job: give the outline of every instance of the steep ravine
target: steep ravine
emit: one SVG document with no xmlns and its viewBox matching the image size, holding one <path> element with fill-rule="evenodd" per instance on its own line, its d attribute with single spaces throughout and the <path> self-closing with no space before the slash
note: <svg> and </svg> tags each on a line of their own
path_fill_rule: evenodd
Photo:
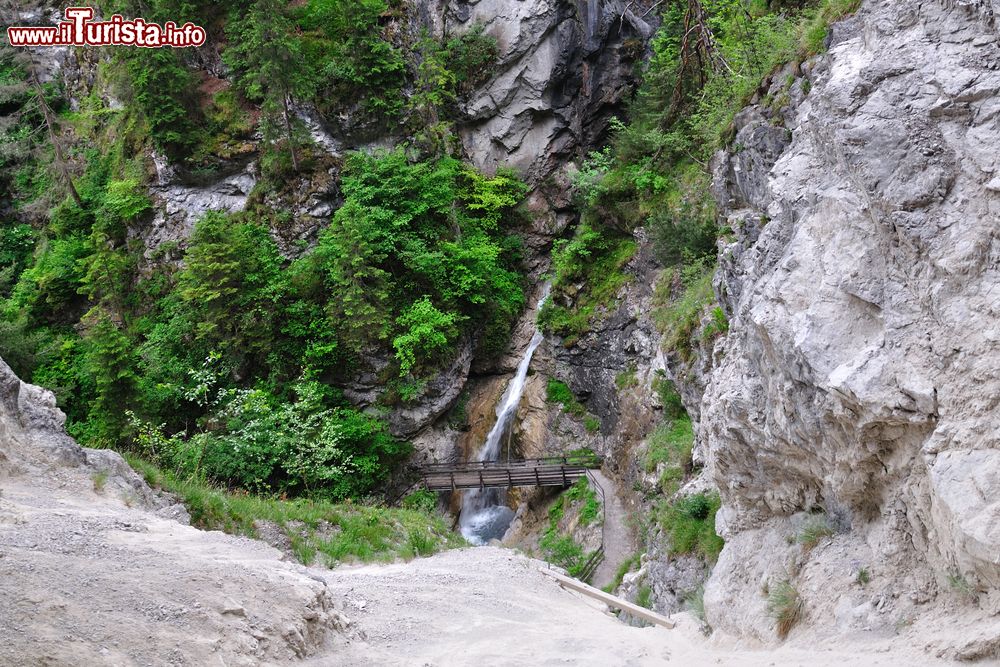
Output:
<svg viewBox="0 0 1000 667">
<path fill-rule="evenodd" d="M 538 451 L 555 452 L 586 445 L 606 455 L 621 493 L 642 512 L 641 473 L 635 462 L 656 418 L 657 401 L 650 387 L 653 372 L 664 369 L 676 380 L 697 428 L 696 460 L 707 465 L 691 490 L 716 487 L 723 499 L 716 527 L 727 543 L 707 582 L 704 610 L 717 634 L 780 642 L 768 606 L 773 588 L 788 584 L 802 605 L 789 640 L 810 641 L 845 635 L 863 643 L 897 635 L 935 656 L 963 659 L 995 658 L 1000 647 L 1000 549 L 996 431 L 998 237 L 997 132 L 1000 48 L 990 3 L 870 2 L 831 30 L 828 53 L 777 72 L 737 119 L 732 150 L 713 160 L 714 193 L 730 236 L 721 241 L 715 289 L 730 323 L 729 334 L 686 365 L 658 353 L 658 337 L 647 318 L 656 268 L 638 256 L 627 270 L 634 277 L 619 295 L 619 306 L 578 343 L 567 349 L 551 339 L 538 355 L 538 377 L 521 412 L 518 435 Z M 656 533 L 635 546 L 646 553 L 637 581 L 652 588 L 652 604 L 665 612 L 680 608 L 679 595 L 706 575 L 700 564 L 671 557 Z M 562 377 L 602 422 L 600 433 L 590 434 L 544 399 L 544 375 Z M 637 371 L 635 388 L 616 388 L 615 375 L 630 367 Z M 821 525 L 816 545 L 802 535 Z M 621 590 L 634 596 L 637 583 Z"/>
</svg>

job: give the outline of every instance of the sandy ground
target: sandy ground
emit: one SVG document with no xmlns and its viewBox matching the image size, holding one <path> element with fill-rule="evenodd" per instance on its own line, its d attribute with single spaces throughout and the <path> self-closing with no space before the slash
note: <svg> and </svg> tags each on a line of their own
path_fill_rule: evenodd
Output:
<svg viewBox="0 0 1000 667">
<path fill-rule="evenodd" d="M 775 650 L 755 651 L 726 644 L 719 638 L 709 642 L 699 631 L 696 621 L 686 614 L 677 615 L 678 627 L 672 631 L 661 627 L 634 628 L 617 621 L 600 603 L 563 589 L 538 570 L 545 564 L 495 546 L 452 551 L 404 564 L 339 568 L 324 576 L 351 619 L 350 639 L 338 650 L 338 665 L 601 665 L 723 665 L 758 666 L 923 665 L 942 664 L 911 648 L 884 643 L 858 647 L 817 644 L 806 649 L 786 646 Z"/>
<path fill-rule="evenodd" d="M 152 512 L 110 478 L 103 493 L 95 493 L 88 469 L 57 468 L 27 476 L 0 478 L 0 665 L 12 667 L 78 665 L 229 665 L 287 664 L 329 649 L 343 622 L 325 585 L 304 567 L 281 561 L 281 553 L 262 542 L 199 530 Z"/>
</svg>

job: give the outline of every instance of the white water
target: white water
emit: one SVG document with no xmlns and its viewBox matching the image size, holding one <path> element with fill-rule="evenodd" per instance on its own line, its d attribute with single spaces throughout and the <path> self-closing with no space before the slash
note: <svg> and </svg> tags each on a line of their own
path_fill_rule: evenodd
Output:
<svg viewBox="0 0 1000 667">
<path fill-rule="evenodd" d="M 474 490 L 465 491 L 459 523 L 461 532 L 471 544 L 482 545 L 493 539 L 502 537 L 513 517 L 513 511 L 503 503 L 505 494 L 496 489 Z M 514 376 L 509 383 L 496 409 L 497 420 L 474 461 L 496 461 L 500 455 L 501 442 L 517 410 L 523 393 L 529 367 L 533 354 L 543 339 L 542 333 L 536 329 Z M 548 297 L 550 286 L 546 284 L 536 308 L 536 313 Z"/>
</svg>

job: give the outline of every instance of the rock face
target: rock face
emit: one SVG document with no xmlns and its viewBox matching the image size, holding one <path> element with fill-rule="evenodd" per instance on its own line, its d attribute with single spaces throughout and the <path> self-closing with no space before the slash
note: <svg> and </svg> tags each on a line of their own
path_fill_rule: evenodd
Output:
<svg viewBox="0 0 1000 667">
<path fill-rule="evenodd" d="M 573 157 L 578 149 L 596 146 L 606 130 L 608 120 L 619 108 L 634 84 L 634 67 L 645 54 L 646 44 L 655 29 L 654 12 L 647 13 L 651 2 L 625 2 L 621 0 L 452 0 L 445 11 L 444 29 L 447 33 L 467 31 L 472 25 L 483 24 L 485 33 L 496 38 L 500 52 L 494 76 L 463 105 L 462 112 L 466 119 L 461 133 L 465 150 L 477 167 L 491 171 L 500 166 L 514 167 L 532 183 L 538 183 Z"/>
<path fill-rule="evenodd" d="M 880 570 L 890 594 L 915 585 L 923 602 L 948 589 L 947 576 L 985 597 L 1000 584 L 1000 436 L 996 427 L 1000 389 L 1000 163 L 1000 40 L 987 3 L 869 1 L 832 31 L 830 54 L 803 66 L 804 75 L 783 87 L 790 104 L 778 111 L 761 104 L 740 114 L 736 142 L 744 151 L 719 156 L 715 164 L 717 196 L 737 240 L 723 248 L 717 290 L 732 324 L 702 402 L 702 436 L 707 442 L 710 469 L 724 499 L 717 527 L 728 543 L 704 596 L 710 622 L 716 627 L 764 638 L 773 638 L 772 622 L 762 612 L 761 588 L 824 559 L 822 551 L 790 568 L 800 548 L 774 537 L 792 531 L 796 513 L 823 510 L 839 534 L 833 542 L 842 553 Z M 872 613 L 883 620 L 900 610 L 884 603 Z M 834 584 L 823 596 L 849 595 Z M 821 603 L 804 595 L 805 609 Z"/>
<path fill-rule="evenodd" d="M 281 664 L 311 656 L 328 665 L 348 621 L 336 611 L 332 595 L 319 573 L 281 560 L 279 551 L 253 540 L 197 530 L 187 525 L 184 508 L 158 496 L 113 451 L 81 449 L 62 429 L 64 418 L 50 392 L 21 382 L 0 359 L 0 663 L 13 665 L 142 664 L 219 664 L 240 665 Z"/>
</svg>

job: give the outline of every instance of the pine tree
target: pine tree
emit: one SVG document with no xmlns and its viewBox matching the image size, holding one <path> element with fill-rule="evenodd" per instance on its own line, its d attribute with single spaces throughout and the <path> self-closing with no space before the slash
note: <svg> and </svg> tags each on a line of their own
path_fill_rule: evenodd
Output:
<svg viewBox="0 0 1000 667">
<path fill-rule="evenodd" d="M 264 139 L 273 144 L 276 133 L 273 128 L 280 126 L 287 144 L 294 170 L 298 172 L 299 164 L 293 132 L 292 108 L 296 101 L 308 98 L 313 87 L 299 42 L 295 37 L 295 25 L 284 13 L 285 3 L 275 0 L 256 0 L 245 16 L 232 19 L 227 30 L 230 45 L 224 55 L 225 62 L 236 72 L 238 86 L 249 100 L 262 102 Z"/>
</svg>

